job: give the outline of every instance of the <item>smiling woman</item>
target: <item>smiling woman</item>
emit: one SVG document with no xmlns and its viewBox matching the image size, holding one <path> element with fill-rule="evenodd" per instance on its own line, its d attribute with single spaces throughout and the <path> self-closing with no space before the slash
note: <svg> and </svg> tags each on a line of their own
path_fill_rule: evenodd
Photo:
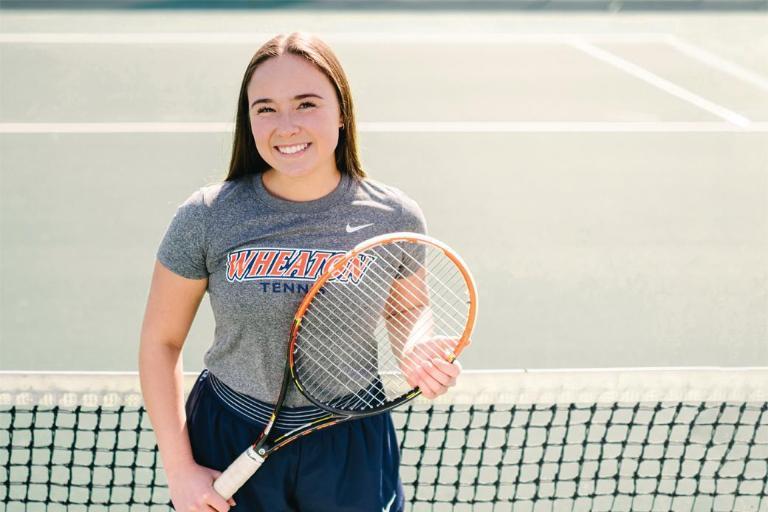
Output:
<svg viewBox="0 0 768 512">
<path fill-rule="evenodd" d="M 299 200 L 312 200 L 327 194 L 338 184 L 339 172 L 336 165 L 335 152 L 339 139 L 340 128 L 344 125 L 333 84 L 317 67 L 301 57 L 289 54 L 265 61 L 251 79 L 247 87 L 250 108 L 249 117 L 253 137 L 257 150 L 270 168 L 263 173 L 264 184 L 274 193 L 286 199 Z M 258 98 L 258 94 L 267 94 L 270 98 Z M 313 91 L 295 94 L 299 91 Z"/>
<path fill-rule="evenodd" d="M 293 388 L 280 387 L 290 380 L 286 354 L 293 317 L 309 285 L 364 240 L 394 232 L 426 233 L 426 221 L 417 203 L 398 189 L 366 177 L 358 157 L 353 102 L 347 78 L 332 50 L 314 35 L 295 33 L 273 37 L 256 52 L 245 70 L 239 94 L 232 154 L 227 177 L 220 183 L 197 189 L 178 209 L 160 244 L 142 330 L 140 372 L 146 406 L 157 436 L 174 506 L 180 510 L 228 510 L 236 501 L 242 510 L 377 510 L 402 511 L 405 502 L 399 472 L 400 455 L 392 419 L 389 412 L 339 423 L 287 444 L 236 492 L 232 498 L 217 494 L 212 485 L 221 475 L 259 435 L 286 434 L 323 418 L 326 413 Z M 184 407 L 180 355 L 189 327 L 207 290 L 216 323 L 213 341 L 204 358 L 205 366 Z M 428 398 L 436 397 L 455 384 L 462 367 L 439 355 L 408 367 L 409 382 Z M 411 289 L 404 284 L 409 261 L 393 264 L 390 292 Z M 369 274 L 342 286 L 345 294 L 372 287 Z M 391 318 L 401 319 L 412 307 L 400 300 L 403 308 L 391 311 Z"/>
<path fill-rule="evenodd" d="M 332 51 L 324 42 L 307 34 L 296 34 L 283 38 L 275 38 L 265 44 L 253 57 L 246 70 L 241 86 L 232 159 L 227 180 L 257 171 L 262 173 L 262 179 L 270 192 L 282 198 L 297 201 L 313 200 L 325 195 L 338 185 L 341 172 L 356 178 L 365 177 L 358 155 L 352 96 L 344 71 Z"/>
</svg>

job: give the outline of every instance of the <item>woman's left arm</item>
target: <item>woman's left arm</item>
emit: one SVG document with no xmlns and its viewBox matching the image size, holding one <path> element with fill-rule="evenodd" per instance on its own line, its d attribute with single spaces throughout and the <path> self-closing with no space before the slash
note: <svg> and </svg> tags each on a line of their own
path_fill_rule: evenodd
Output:
<svg viewBox="0 0 768 512">
<path fill-rule="evenodd" d="M 408 383 L 414 387 L 418 386 L 425 397 L 432 399 L 444 393 L 455 384 L 462 369 L 461 364 L 456 360 L 449 362 L 449 358 L 459 341 L 443 336 L 435 335 L 433 323 L 425 281 L 424 268 L 411 275 L 394 281 L 385 306 L 385 320 L 391 346 Z"/>
</svg>

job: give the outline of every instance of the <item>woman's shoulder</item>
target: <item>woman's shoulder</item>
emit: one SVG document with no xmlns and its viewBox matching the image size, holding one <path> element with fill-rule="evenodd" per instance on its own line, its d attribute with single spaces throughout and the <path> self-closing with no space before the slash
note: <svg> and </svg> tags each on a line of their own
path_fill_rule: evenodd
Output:
<svg viewBox="0 0 768 512">
<path fill-rule="evenodd" d="M 181 206 L 191 207 L 206 210 L 218 209 L 233 201 L 236 201 L 242 197 L 242 191 L 251 182 L 246 177 L 231 181 L 225 181 L 211 182 L 196 189 L 188 196 Z"/>
<path fill-rule="evenodd" d="M 426 233 L 426 221 L 423 212 L 416 201 L 399 188 L 370 178 L 363 178 L 361 184 L 358 200 L 374 203 L 379 207 L 383 207 L 398 215 L 398 230 Z"/>
<path fill-rule="evenodd" d="M 410 207 L 415 204 L 415 201 L 401 189 L 392 185 L 381 182 L 381 181 L 366 177 L 360 180 L 359 195 L 363 195 L 366 199 L 384 202 L 399 208 L 406 207 Z"/>
</svg>

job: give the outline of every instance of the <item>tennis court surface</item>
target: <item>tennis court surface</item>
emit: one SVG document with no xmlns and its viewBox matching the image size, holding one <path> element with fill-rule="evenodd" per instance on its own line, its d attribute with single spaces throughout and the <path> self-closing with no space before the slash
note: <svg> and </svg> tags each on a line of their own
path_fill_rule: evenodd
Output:
<svg viewBox="0 0 768 512">
<path fill-rule="evenodd" d="M 433 404 L 419 402 L 393 413 L 402 449 L 402 477 L 411 511 L 768 511 L 768 188 L 768 44 L 765 12 L 613 13 L 380 12 L 81 10 L 2 11 L 0 109 L 0 258 L 0 420 L 0 501 L 3 511 L 169 510 L 166 484 L 135 373 L 88 373 L 81 370 L 134 370 L 140 324 L 157 243 L 177 206 L 196 188 L 223 175 L 229 154 L 235 98 L 242 70 L 256 47 L 274 33 L 300 29 L 320 33 L 336 48 L 353 85 L 365 165 L 372 177 L 405 189 L 424 209 L 432 233 L 462 252 L 478 280 L 481 306 L 476 334 L 463 362 L 466 368 L 610 368 L 598 370 L 466 371 L 457 388 Z M 185 369 L 198 369 L 215 324 L 204 301 L 185 347 Z M 609 369 L 630 366 L 671 368 Z"/>
</svg>

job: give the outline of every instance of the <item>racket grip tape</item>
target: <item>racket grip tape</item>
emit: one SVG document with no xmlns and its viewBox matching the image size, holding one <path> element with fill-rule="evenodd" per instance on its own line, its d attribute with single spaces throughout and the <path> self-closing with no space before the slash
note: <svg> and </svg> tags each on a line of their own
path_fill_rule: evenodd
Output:
<svg viewBox="0 0 768 512">
<path fill-rule="evenodd" d="M 258 469 L 263 463 L 265 459 L 256 453 L 252 446 L 245 451 L 214 481 L 213 487 L 222 498 L 227 499 L 231 498 Z"/>
</svg>

